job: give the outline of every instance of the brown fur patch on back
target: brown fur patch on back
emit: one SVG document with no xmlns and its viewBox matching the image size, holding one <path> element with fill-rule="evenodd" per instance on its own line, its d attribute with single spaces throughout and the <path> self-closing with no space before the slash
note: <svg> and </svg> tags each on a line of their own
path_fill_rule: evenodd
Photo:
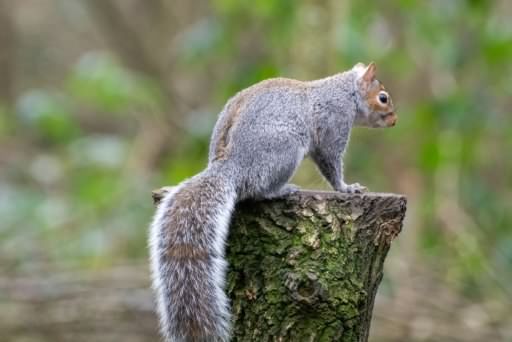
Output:
<svg viewBox="0 0 512 342">
<path fill-rule="evenodd" d="M 233 100 L 233 101 L 227 109 L 225 122 L 220 131 L 219 141 L 215 147 L 215 160 L 225 160 L 227 157 L 231 148 L 229 137 L 237 123 L 241 112 L 249 100 L 250 99 L 272 88 L 285 87 L 293 89 L 306 89 L 306 83 L 298 80 L 283 78 L 275 78 L 271 79 L 265 80 L 241 91 Z"/>
<path fill-rule="evenodd" d="M 241 109 L 243 108 L 247 98 L 242 92 L 237 96 L 227 110 L 226 117 L 224 124 L 221 129 L 221 134 L 218 142 L 216 146 L 215 152 L 216 160 L 225 160 L 228 153 L 229 134 L 231 130 L 236 123 L 238 119 Z"/>
</svg>

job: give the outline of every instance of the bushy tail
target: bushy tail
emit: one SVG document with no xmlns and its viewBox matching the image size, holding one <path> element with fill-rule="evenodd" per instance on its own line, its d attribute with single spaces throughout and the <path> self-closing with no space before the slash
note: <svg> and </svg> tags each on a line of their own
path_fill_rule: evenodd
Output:
<svg viewBox="0 0 512 342">
<path fill-rule="evenodd" d="M 156 292 L 162 332 L 167 341 L 184 342 L 228 341 L 230 328 L 229 302 L 224 292 L 226 269 L 227 264 L 224 257 L 225 249 L 225 242 L 228 232 L 230 218 L 236 199 L 236 191 L 226 178 L 213 175 L 207 170 L 177 186 L 162 200 L 156 213 L 151 227 L 150 248 L 152 266 L 153 286 Z"/>
</svg>

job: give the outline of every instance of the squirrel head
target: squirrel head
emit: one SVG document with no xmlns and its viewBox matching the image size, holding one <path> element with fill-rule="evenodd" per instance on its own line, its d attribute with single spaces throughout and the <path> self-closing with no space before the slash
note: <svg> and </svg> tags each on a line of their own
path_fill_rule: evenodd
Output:
<svg viewBox="0 0 512 342">
<path fill-rule="evenodd" d="M 391 127 L 395 125 L 397 120 L 392 99 L 390 95 L 385 89 L 381 82 L 376 79 L 376 66 L 373 62 L 366 66 L 362 63 L 356 64 L 352 69 L 356 75 L 355 85 L 358 93 L 357 99 L 358 111 L 355 118 L 355 124 L 359 126 L 376 128 L 387 127 Z"/>
</svg>

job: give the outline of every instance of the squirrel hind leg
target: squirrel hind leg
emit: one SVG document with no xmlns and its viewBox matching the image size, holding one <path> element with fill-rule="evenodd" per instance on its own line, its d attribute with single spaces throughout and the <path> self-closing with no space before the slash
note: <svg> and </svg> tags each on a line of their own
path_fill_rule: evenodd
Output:
<svg viewBox="0 0 512 342">
<path fill-rule="evenodd" d="M 230 164 L 234 166 L 233 171 L 236 180 L 238 193 L 238 200 L 251 199 L 260 199 L 280 197 L 292 192 L 295 187 L 286 185 L 293 175 L 303 158 L 306 152 L 305 144 L 299 139 L 292 135 L 280 134 L 273 132 L 268 133 L 262 132 L 263 133 L 255 137 L 239 137 L 241 141 L 237 141 L 230 160 Z"/>
</svg>

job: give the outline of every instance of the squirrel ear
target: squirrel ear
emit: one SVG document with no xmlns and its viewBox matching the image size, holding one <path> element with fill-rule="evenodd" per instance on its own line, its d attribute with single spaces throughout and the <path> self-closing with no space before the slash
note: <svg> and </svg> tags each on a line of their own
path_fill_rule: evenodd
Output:
<svg viewBox="0 0 512 342">
<path fill-rule="evenodd" d="M 368 83 L 372 82 L 375 78 L 376 74 L 376 66 L 374 62 L 371 62 L 366 69 L 363 74 L 362 79 L 363 81 Z"/>
</svg>

